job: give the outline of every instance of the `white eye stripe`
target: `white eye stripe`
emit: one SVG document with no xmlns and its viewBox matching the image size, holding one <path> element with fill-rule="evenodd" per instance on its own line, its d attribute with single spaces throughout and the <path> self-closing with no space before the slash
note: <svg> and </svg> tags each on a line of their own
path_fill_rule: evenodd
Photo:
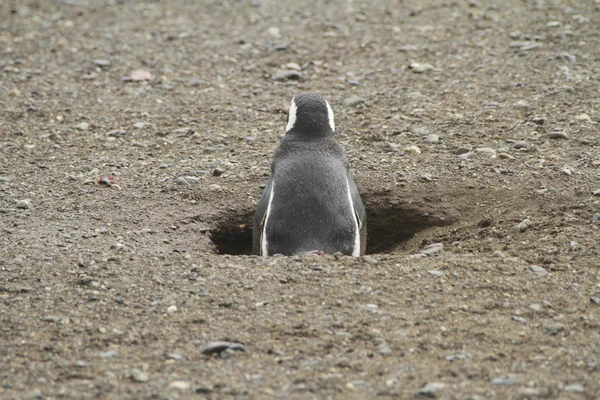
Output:
<svg viewBox="0 0 600 400">
<path fill-rule="evenodd" d="M 329 125 L 330 125 L 332 131 L 335 132 L 335 127 L 334 116 L 333 111 L 328 102 L 326 101 L 327 108 L 328 114 Z"/>
<path fill-rule="evenodd" d="M 290 131 L 294 126 L 296 121 L 296 114 L 297 108 L 294 99 L 291 99 L 291 104 L 288 115 L 288 123 L 286 127 L 286 132 Z"/>
</svg>

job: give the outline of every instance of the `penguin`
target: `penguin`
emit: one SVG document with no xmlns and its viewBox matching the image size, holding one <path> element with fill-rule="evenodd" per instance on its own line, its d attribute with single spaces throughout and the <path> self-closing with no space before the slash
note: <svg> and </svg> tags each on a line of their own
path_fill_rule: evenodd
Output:
<svg viewBox="0 0 600 400">
<path fill-rule="evenodd" d="M 356 257 L 364 254 L 366 249 L 366 213 L 361 197 L 349 170 L 349 165 L 345 149 L 333 138 L 336 132 L 333 112 L 328 102 L 316 93 L 303 93 L 294 97 L 291 101 L 285 134 L 275 152 L 271 166 L 271 173 L 256 210 L 253 228 L 253 253 L 265 257 L 277 254 L 287 255 L 306 254 L 332 254 L 337 252 Z"/>
</svg>

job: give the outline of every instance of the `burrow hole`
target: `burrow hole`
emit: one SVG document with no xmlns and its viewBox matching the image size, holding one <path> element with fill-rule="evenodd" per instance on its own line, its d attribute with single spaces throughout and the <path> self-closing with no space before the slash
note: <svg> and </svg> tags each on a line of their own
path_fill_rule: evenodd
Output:
<svg viewBox="0 0 600 400">
<path fill-rule="evenodd" d="M 387 253 L 401 249 L 403 244 L 420 232 L 434 227 L 447 226 L 455 222 L 455 218 L 443 210 L 437 213 L 429 207 L 421 207 L 406 201 L 398 200 L 394 201 L 379 194 L 362 194 L 363 200 L 367 213 L 367 254 Z M 231 212 L 218 219 L 216 225 L 210 232 L 212 241 L 218 254 L 239 255 L 252 255 L 252 231 L 254 215 L 254 209 L 235 212 Z"/>
</svg>

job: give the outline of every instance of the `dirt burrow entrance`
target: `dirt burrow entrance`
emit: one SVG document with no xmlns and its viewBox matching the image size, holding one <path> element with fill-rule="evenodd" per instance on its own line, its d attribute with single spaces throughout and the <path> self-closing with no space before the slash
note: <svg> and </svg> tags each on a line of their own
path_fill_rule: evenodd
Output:
<svg viewBox="0 0 600 400">
<path fill-rule="evenodd" d="M 390 190 L 364 192 L 362 197 L 367 213 L 367 254 L 399 252 L 403 253 L 416 251 L 419 245 L 405 246 L 409 240 L 419 233 L 424 233 L 429 229 L 436 227 L 445 227 L 450 226 L 458 220 L 458 211 L 444 203 L 440 197 L 435 195 L 426 197 L 418 196 L 413 197 L 408 194 Z M 210 231 L 210 236 L 216 250 L 219 254 L 242 255 L 252 254 L 252 229 L 255 209 L 246 207 L 235 211 L 230 210 L 225 212 L 213 219 L 213 227 Z"/>
</svg>

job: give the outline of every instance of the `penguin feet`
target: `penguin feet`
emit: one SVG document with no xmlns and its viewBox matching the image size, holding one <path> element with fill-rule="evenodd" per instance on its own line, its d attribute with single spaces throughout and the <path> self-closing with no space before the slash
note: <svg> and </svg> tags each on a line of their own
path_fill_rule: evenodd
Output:
<svg viewBox="0 0 600 400">
<path fill-rule="evenodd" d="M 313 250 L 311 251 L 306 252 L 299 254 L 301 255 L 318 256 L 324 256 L 325 254 L 323 251 L 319 250 Z"/>
</svg>

